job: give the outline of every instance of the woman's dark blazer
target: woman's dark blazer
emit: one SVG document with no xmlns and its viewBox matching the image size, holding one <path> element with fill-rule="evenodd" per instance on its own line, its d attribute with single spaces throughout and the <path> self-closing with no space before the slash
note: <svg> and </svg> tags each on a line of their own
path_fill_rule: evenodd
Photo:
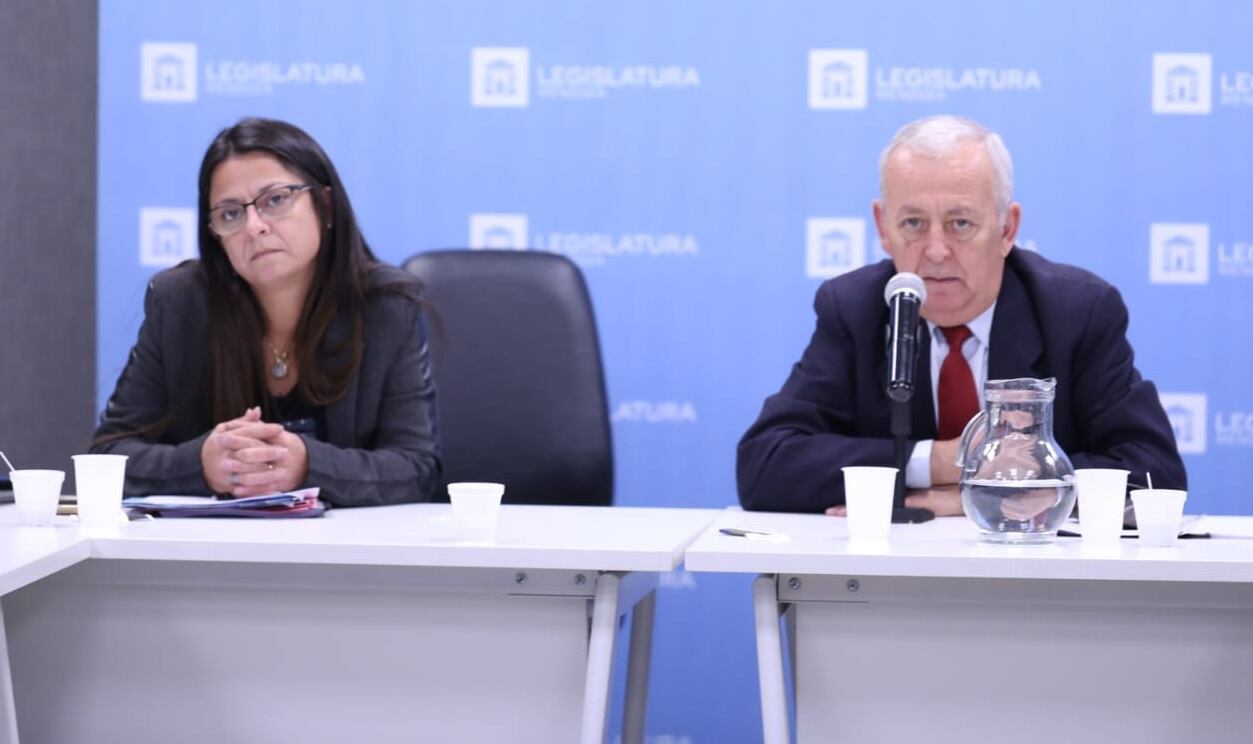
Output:
<svg viewBox="0 0 1253 744">
<path fill-rule="evenodd" d="M 363 506 L 429 500 L 439 484 L 441 467 L 434 384 L 420 303 L 403 293 L 369 292 L 364 313 L 362 363 L 344 396 L 324 409 L 328 442 L 303 434 L 308 454 L 307 486 L 320 486 L 322 499 L 335 506 Z M 145 316 L 139 336 L 101 418 L 92 451 L 128 455 L 125 495 L 209 493 L 199 457 L 206 437 L 214 426 L 209 399 L 209 351 L 206 280 L 199 261 L 188 261 L 153 277 L 145 298 Z M 412 276 L 394 267 L 378 265 L 369 274 L 369 287 L 413 282 Z M 343 361 L 330 351 L 350 328 L 347 316 L 334 321 L 323 344 L 323 363 L 335 364 Z M 157 435 L 107 439 L 109 435 L 140 431 L 170 415 L 173 422 Z"/>
</svg>

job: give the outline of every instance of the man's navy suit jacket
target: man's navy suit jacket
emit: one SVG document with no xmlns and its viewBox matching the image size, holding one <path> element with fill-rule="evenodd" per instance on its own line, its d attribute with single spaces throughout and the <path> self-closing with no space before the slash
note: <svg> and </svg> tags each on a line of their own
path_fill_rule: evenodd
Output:
<svg viewBox="0 0 1253 744">
<path fill-rule="evenodd" d="M 1008 255 L 990 333 L 987 379 L 1057 378 L 1053 435 L 1076 467 L 1125 468 L 1136 483 L 1150 470 L 1156 487 L 1186 489 L 1186 477 L 1170 424 L 1152 383 L 1143 379 L 1134 366 L 1134 353 L 1126 337 L 1128 312 L 1117 290 L 1092 273 L 1015 248 Z M 816 294 L 817 327 L 809 344 L 780 391 L 765 401 L 761 414 L 740 441 L 737 454 L 737 481 L 741 505 L 756 510 L 815 512 L 843 502 L 842 465 L 892 465 L 893 446 L 889 426 L 890 405 L 885 391 L 887 310 L 882 291 L 896 269 L 886 260 L 824 282 Z M 920 344 L 911 416 L 911 441 L 935 439 L 937 429 L 930 378 L 930 342 Z"/>
</svg>

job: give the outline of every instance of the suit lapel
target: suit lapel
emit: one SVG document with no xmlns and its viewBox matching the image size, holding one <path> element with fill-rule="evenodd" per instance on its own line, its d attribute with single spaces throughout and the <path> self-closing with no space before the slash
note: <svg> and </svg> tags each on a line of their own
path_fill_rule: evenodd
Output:
<svg viewBox="0 0 1253 744">
<path fill-rule="evenodd" d="M 1044 347 L 1034 308 L 1031 304 L 1025 287 L 1008 260 L 1004 270 L 1002 286 L 994 314 L 989 341 L 988 380 L 1042 376 L 1040 362 L 1044 353 Z"/>
<path fill-rule="evenodd" d="M 911 430 L 913 438 L 918 439 L 934 438 L 937 433 L 937 421 L 934 404 L 934 396 L 931 384 L 931 365 L 930 356 L 931 342 L 929 327 L 925 321 L 920 321 L 918 336 L 919 349 L 915 371 L 915 389 L 911 404 Z"/>
</svg>

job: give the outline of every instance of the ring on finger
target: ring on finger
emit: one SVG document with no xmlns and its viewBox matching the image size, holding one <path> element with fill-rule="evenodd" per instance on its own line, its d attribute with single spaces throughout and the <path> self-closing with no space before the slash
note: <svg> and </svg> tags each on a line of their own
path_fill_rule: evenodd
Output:
<svg viewBox="0 0 1253 744">
<path fill-rule="evenodd" d="M 240 485 L 240 481 L 239 477 L 237 473 L 231 473 L 229 479 L 232 486 L 236 486 Z"/>
</svg>

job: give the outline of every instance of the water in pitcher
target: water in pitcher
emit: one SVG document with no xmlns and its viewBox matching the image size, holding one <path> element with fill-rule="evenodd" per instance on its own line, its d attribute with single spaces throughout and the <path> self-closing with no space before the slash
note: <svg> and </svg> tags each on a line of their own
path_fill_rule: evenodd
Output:
<svg viewBox="0 0 1253 744">
<path fill-rule="evenodd" d="M 1018 544 L 1048 542 L 1054 540 L 1058 528 L 1071 512 L 1075 499 L 1073 477 L 1069 475 L 1062 479 L 1008 481 L 1004 480 L 976 479 L 964 481 L 961 488 L 964 511 L 979 526 L 982 540 Z"/>
</svg>

